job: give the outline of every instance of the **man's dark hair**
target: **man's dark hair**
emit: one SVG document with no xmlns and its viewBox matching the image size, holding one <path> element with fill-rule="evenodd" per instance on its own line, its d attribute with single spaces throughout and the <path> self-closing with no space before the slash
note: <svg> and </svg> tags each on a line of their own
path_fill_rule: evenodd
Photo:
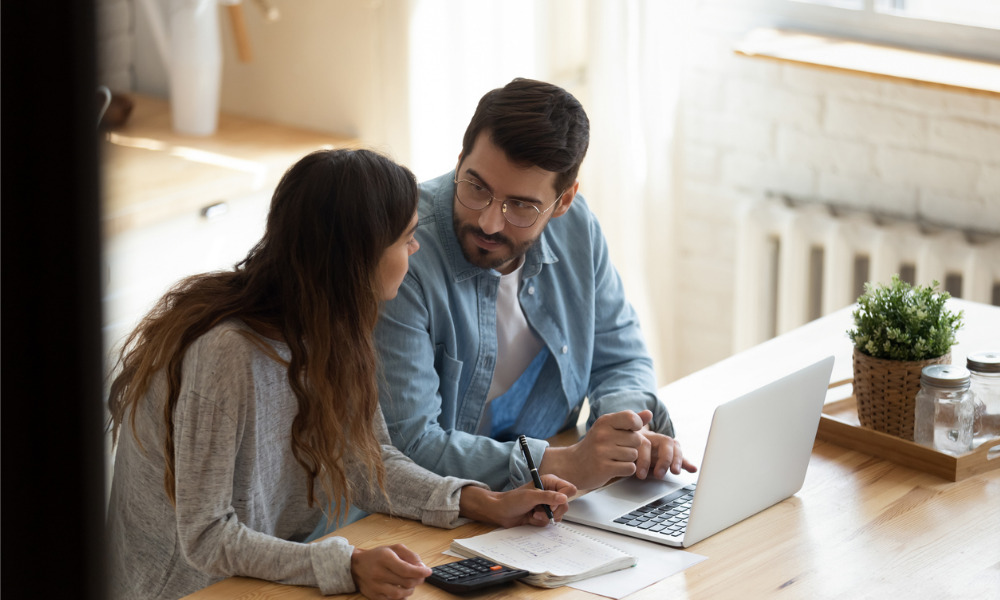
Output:
<svg viewBox="0 0 1000 600">
<path fill-rule="evenodd" d="M 488 92 L 480 101 L 463 137 L 463 156 L 469 156 L 481 131 L 489 131 L 492 140 L 513 162 L 531 165 L 556 173 L 555 192 L 561 192 L 575 181 L 589 145 L 589 120 L 582 106 L 574 96 L 562 88 L 552 84 L 518 77 L 505 86 Z"/>
</svg>

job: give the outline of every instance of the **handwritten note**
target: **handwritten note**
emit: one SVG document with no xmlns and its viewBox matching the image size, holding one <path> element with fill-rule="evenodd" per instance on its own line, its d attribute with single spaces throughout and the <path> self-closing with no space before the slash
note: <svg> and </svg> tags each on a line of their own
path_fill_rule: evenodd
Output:
<svg viewBox="0 0 1000 600">
<path fill-rule="evenodd" d="M 524 569 L 532 574 L 523 581 L 543 587 L 556 587 L 573 581 L 630 567 L 636 564 L 635 557 L 609 544 L 595 539 L 564 523 L 560 523 L 542 528 L 527 525 L 506 529 L 498 529 L 483 535 L 452 541 L 451 550 L 464 556 L 480 556 L 512 568 Z"/>
</svg>

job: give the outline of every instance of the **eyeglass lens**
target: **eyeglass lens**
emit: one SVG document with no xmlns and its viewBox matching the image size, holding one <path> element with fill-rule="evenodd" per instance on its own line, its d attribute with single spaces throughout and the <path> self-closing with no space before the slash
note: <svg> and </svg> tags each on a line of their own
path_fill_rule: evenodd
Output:
<svg viewBox="0 0 1000 600">
<path fill-rule="evenodd" d="M 465 180 L 460 180 L 455 183 L 458 199 L 462 205 L 471 210 L 484 210 L 494 199 L 492 193 L 484 187 Z M 536 206 L 517 200 L 502 201 L 502 212 L 506 220 L 513 225 L 519 227 L 529 227 L 535 223 L 540 213 Z"/>
</svg>

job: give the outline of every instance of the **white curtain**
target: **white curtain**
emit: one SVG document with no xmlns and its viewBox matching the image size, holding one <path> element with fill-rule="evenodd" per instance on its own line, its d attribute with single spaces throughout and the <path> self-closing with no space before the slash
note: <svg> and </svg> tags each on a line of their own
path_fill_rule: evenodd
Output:
<svg viewBox="0 0 1000 600">
<path fill-rule="evenodd" d="M 655 360 L 660 385 L 677 377 L 675 336 L 676 306 L 672 292 L 676 269 L 674 178 L 676 115 L 680 92 L 681 65 L 687 48 L 684 32 L 690 27 L 694 0 L 588 0 L 590 30 L 587 67 L 587 105 L 592 127 L 591 147 L 581 176 L 581 187 L 604 227 L 613 259 L 624 280 L 628 296 L 639 313 L 646 339 Z"/>
<path fill-rule="evenodd" d="M 424 180 L 442 174 L 456 165 L 464 131 L 482 95 L 492 89 L 501 87 L 516 77 L 545 78 L 541 70 L 537 40 L 540 20 L 536 15 L 544 4 L 525 0 L 411 0 L 409 39 L 409 111 L 411 155 L 409 165 L 419 179 Z"/>
<path fill-rule="evenodd" d="M 592 134 L 590 149 L 581 172 L 581 190 L 603 225 L 615 264 L 622 275 L 628 296 L 638 311 L 661 385 L 676 377 L 674 338 L 675 307 L 671 291 L 675 270 L 673 188 L 674 134 L 681 62 L 685 48 L 683 35 L 695 0 L 479 0 L 412 0 L 409 61 L 411 166 L 420 179 L 438 175 L 455 165 L 462 135 L 480 97 L 490 89 L 502 86 L 516 76 L 544 79 L 567 88 L 581 99 L 591 120 Z"/>
</svg>

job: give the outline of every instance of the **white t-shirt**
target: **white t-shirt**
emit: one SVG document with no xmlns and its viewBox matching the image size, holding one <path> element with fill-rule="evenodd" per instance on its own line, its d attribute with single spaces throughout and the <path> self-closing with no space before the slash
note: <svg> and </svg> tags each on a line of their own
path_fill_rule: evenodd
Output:
<svg viewBox="0 0 1000 600">
<path fill-rule="evenodd" d="M 497 297 L 496 309 L 497 315 L 497 358 L 493 378 L 487 398 L 488 403 L 507 391 L 518 379 L 542 348 L 542 342 L 529 326 L 518 300 L 518 292 L 521 280 L 523 261 L 511 274 L 501 276 Z"/>
</svg>

